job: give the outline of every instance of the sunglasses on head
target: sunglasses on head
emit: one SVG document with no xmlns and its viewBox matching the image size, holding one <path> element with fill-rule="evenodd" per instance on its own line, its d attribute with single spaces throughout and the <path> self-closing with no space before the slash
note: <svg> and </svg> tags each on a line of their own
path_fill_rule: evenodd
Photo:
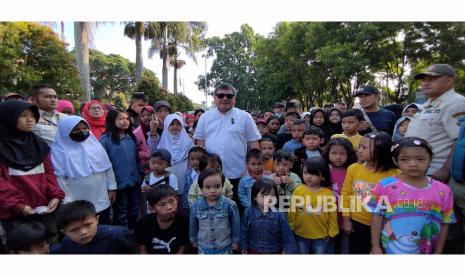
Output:
<svg viewBox="0 0 465 276">
<path fill-rule="evenodd" d="M 215 95 L 220 99 L 222 99 L 226 97 L 227 99 L 231 99 L 236 95 L 232 94 L 227 93 L 229 94 L 227 94 L 219 93 Z"/>
</svg>

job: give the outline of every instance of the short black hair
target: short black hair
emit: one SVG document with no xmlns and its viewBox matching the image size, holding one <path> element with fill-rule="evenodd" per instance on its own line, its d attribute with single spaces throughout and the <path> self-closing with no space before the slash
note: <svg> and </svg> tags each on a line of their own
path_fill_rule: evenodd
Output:
<svg viewBox="0 0 465 276">
<path fill-rule="evenodd" d="M 270 179 L 264 178 L 262 178 L 256 181 L 255 181 L 252 187 L 251 192 L 251 202 L 253 206 L 257 206 L 257 203 L 255 199 L 260 192 L 262 192 L 262 194 L 267 195 L 273 190 L 276 197 L 278 196 L 278 193 L 276 184 Z"/>
<path fill-rule="evenodd" d="M 329 143 L 325 146 L 324 152 L 324 156 L 327 162 L 330 163 L 329 154 L 330 151 L 332 146 L 337 145 L 342 146 L 345 150 L 347 154 L 347 160 L 345 164 L 343 166 L 346 168 L 350 165 L 357 162 L 357 158 L 356 153 L 351 142 L 347 139 L 342 137 L 336 137 L 338 138 L 334 138 L 330 139 Z"/>
<path fill-rule="evenodd" d="M 260 150 L 255 148 L 253 148 L 249 150 L 246 155 L 246 161 L 247 165 L 249 163 L 250 159 L 255 158 L 253 159 L 258 159 L 262 161 L 263 161 L 263 156 Z"/>
<path fill-rule="evenodd" d="M 387 171 L 391 169 L 396 168 L 396 166 L 393 161 L 392 157 L 391 150 L 392 143 L 391 136 L 385 132 L 381 131 L 376 132 L 372 132 L 363 136 L 370 139 L 370 143 L 374 142 L 373 151 L 371 155 L 370 153 L 371 158 L 375 163 L 375 171 L 381 171 L 379 172 Z"/>
<path fill-rule="evenodd" d="M 321 138 L 324 138 L 324 134 L 322 130 L 319 127 L 312 125 L 310 126 L 309 126 L 303 134 L 303 138 L 307 135 L 316 135 Z"/>
<path fill-rule="evenodd" d="M 51 234 L 49 230 L 45 225 L 39 222 L 33 221 L 29 221 L 16 224 L 11 232 L 7 236 L 7 240 L 6 245 L 9 250 L 13 253 L 17 253 L 20 251 L 30 251 L 32 246 L 41 244 L 45 242 L 50 243 Z"/>
<path fill-rule="evenodd" d="M 357 118 L 357 120 L 361 121 L 365 119 L 364 118 L 363 114 L 360 110 L 356 109 L 350 109 L 343 112 L 342 111 L 341 117 L 341 121 L 344 118 L 353 116 Z"/>
<path fill-rule="evenodd" d="M 205 149 L 203 147 L 197 146 L 195 146 L 191 148 L 188 152 L 188 158 L 191 154 L 192 153 L 199 152 L 203 154 L 204 156 L 207 153 Z"/>
<path fill-rule="evenodd" d="M 273 161 L 281 162 L 287 160 L 287 161 L 291 161 L 291 157 L 290 153 L 287 152 L 283 150 L 278 150 L 274 152 L 273 157 Z"/>
<path fill-rule="evenodd" d="M 205 113 L 205 110 L 203 109 L 196 109 L 194 112 L 194 116 L 198 115 L 197 114 L 201 112 L 201 113 Z"/>
<path fill-rule="evenodd" d="M 213 94 L 216 95 L 216 93 L 220 90 L 224 90 L 233 92 L 234 95 L 237 95 L 237 90 L 231 85 L 227 83 L 222 83 L 215 87 L 214 92 Z"/>
<path fill-rule="evenodd" d="M 261 139 L 257 142 L 260 144 L 263 142 L 272 142 L 275 148 L 276 148 L 276 145 L 278 141 L 276 136 L 272 134 L 266 133 L 268 134 L 263 135 Z"/>
<path fill-rule="evenodd" d="M 203 171 L 204 170 L 207 168 L 209 162 L 215 162 L 219 163 L 221 168 L 222 168 L 222 162 L 221 158 L 218 154 L 214 153 L 208 153 L 208 152 L 200 158 L 199 163 L 199 171 Z"/>
<path fill-rule="evenodd" d="M 305 125 L 306 123 L 306 121 L 301 119 L 299 119 L 295 120 L 292 124 L 291 127 L 294 126 Z"/>
<path fill-rule="evenodd" d="M 220 175 L 222 180 L 222 186 L 223 186 L 225 181 L 225 177 L 221 171 L 217 169 L 213 168 L 210 168 L 206 169 L 199 174 L 198 181 L 198 185 L 201 190 L 203 188 L 204 180 L 209 177 L 212 176 L 216 175 Z"/>
<path fill-rule="evenodd" d="M 273 115 L 269 117 L 267 121 L 267 123 L 268 125 L 271 121 L 277 119 L 275 120 L 279 120 L 279 118 L 277 116 Z"/>
<path fill-rule="evenodd" d="M 313 157 L 307 160 L 306 160 L 304 164 L 303 165 L 303 170 L 305 170 L 310 174 L 322 176 L 323 178 L 321 182 L 321 186 L 324 187 L 330 187 L 332 182 L 331 180 L 331 176 L 329 166 L 325 159 L 324 159 L 320 157 Z"/>
<path fill-rule="evenodd" d="M 134 92 L 131 97 L 131 100 L 143 100 L 144 102 L 148 102 L 147 96 L 146 96 L 144 92 Z"/>
<path fill-rule="evenodd" d="M 286 112 L 285 118 L 292 116 L 293 117 L 297 119 L 300 119 L 300 115 L 296 112 L 288 112 L 287 114 Z"/>
<path fill-rule="evenodd" d="M 269 113 L 275 114 L 273 110 L 269 109 L 265 109 L 267 110 L 264 110 L 263 114 L 267 113 L 265 112 L 271 112 Z"/>
<path fill-rule="evenodd" d="M 35 98 L 40 94 L 40 90 L 45 89 L 52 89 L 56 91 L 56 88 L 53 86 L 49 84 L 36 84 L 31 87 L 30 96 Z"/>
<path fill-rule="evenodd" d="M 169 196 L 172 196 L 177 197 L 177 192 L 170 186 L 166 184 L 163 184 L 159 185 L 155 185 L 150 188 L 146 195 L 147 204 L 151 206 L 155 205 L 160 201 L 165 198 Z"/>
<path fill-rule="evenodd" d="M 406 137 L 408 138 L 404 138 L 393 144 L 392 149 L 392 156 L 397 163 L 398 159 L 398 158 L 403 149 L 411 147 L 423 148 L 426 150 L 430 157 L 431 160 L 433 156 L 433 153 L 431 145 L 425 140 L 420 138 L 414 137 Z"/>
<path fill-rule="evenodd" d="M 78 200 L 62 205 L 59 209 L 56 216 L 56 222 L 59 229 L 63 229 L 71 223 L 77 221 L 81 221 L 86 219 L 90 217 L 96 216 L 96 210 L 93 204 L 86 200 Z"/>
</svg>

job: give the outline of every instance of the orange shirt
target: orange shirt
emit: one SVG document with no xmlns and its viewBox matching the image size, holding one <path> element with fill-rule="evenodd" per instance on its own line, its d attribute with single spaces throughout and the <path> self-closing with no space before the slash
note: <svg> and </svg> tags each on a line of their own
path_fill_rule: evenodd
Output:
<svg viewBox="0 0 465 276">
<path fill-rule="evenodd" d="M 273 166 L 273 160 L 271 159 L 267 160 L 265 160 L 264 163 L 264 170 L 267 171 L 271 171 L 269 172 L 274 173 Z"/>
</svg>

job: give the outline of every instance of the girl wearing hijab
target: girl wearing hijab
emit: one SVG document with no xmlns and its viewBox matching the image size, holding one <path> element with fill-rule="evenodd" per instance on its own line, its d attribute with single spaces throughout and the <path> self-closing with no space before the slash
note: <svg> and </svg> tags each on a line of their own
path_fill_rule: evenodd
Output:
<svg viewBox="0 0 465 276">
<path fill-rule="evenodd" d="M 110 204 L 116 200 L 116 189 L 117 187 L 112 166 L 106 151 L 97 139 L 89 130 L 89 126 L 83 118 L 78 116 L 67 116 L 60 121 L 58 127 L 55 142 L 51 145 L 52 159 L 52 164 L 60 186 L 66 194 L 64 202 L 69 202 L 77 200 L 86 200 L 93 203 L 98 214 L 100 224 L 110 224 Z"/>
<path fill-rule="evenodd" d="M 183 180 L 188 168 L 188 151 L 195 145 L 185 129 L 183 118 L 176 114 L 169 114 L 164 121 L 164 130 L 157 147 L 159 149 L 165 149 L 169 151 L 172 157 L 171 164 L 172 165 L 168 170 L 178 178 L 178 190 L 181 195 L 184 188 Z"/>
<path fill-rule="evenodd" d="M 100 101 L 94 100 L 85 103 L 82 109 L 82 113 L 83 117 L 89 125 L 92 133 L 98 140 L 105 131 L 105 127 L 106 115 L 105 107 Z"/>
<path fill-rule="evenodd" d="M 311 110 L 310 121 L 310 125 L 313 125 L 318 127 L 323 131 L 324 137 L 324 142 L 322 146 L 327 144 L 331 136 L 331 130 L 328 121 L 327 117 L 323 109 L 319 108 L 316 108 Z"/>
<path fill-rule="evenodd" d="M 342 122 L 341 116 L 342 112 L 338 109 L 337 108 L 333 108 L 331 109 L 330 109 L 327 115 L 329 128 L 330 130 L 331 135 L 330 137 L 335 134 L 339 134 L 343 132 L 342 125 L 341 120 Z"/>
<path fill-rule="evenodd" d="M 69 101 L 67 100 L 60 100 L 57 102 L 57 106 L 56 110 L 59 112 L 69 115 L 74 115 L 74 108 L 73 104 Z"/>
<path fill-rule="evenodd" d="M 300 115 L 303 121 L 304 120 L 306 123 L 306 127 L 310 126 L 311 125 L 310 122 L 311 113 L 307 111 L 305 112 L 304 112 L 301 114 Z"/>
<path fill-rule="evenodd" d="M 11 100 L 0 104 L 0 220 L 4 229 L 7 234 L 11 231 L 15 222 L 20 221 L 33 220 L 41 222 L 47 225 L 53 236 L 57 235 L 54 218 L 54 213 L 64 195 L 57 182 L 53 169 L 50 156 L 50 148 L 41 138 L 33 134 L 32 130 L 40 117 L 38 108 L 24 101 L 18 100 Z"/>
<path fill-rule="evenodd" d="M 141 165 L 144 170 L 144 175 L 150 173 L 149 161 L 151 157 L 151 153 L 147 143 L 149 132 L 150 134 L 150 123 L 154 115 L 154 111 L 153 107 L 147 105 L 141 108 L 141 112 L 139 116 L 139 120 L 140 124 L 133 132 L 135 136 L 137 144 L 139 161 Z"/>
</svg>

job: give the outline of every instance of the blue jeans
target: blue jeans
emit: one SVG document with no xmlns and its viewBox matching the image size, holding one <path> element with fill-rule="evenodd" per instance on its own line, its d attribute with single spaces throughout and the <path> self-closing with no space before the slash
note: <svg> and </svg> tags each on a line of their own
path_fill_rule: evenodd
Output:
<svg viewBox="0 0 465 276">
<path fill-rule="evenodd" d="M 332 242 L 334 242 L 334 252 L 329 254 L 349 254 L 349 235 L 346 233 L 341 229 L 338 235 L 334 238 L 333 237 Z"/>
<path fill-rule="evenodd" d="M 134 228 L 137 218 L 139 210 L 139 205 L 140 189 L 138 185 L 121 190 L 117 190 L 117 199 L 113 205 L 114 219 L 114 224 L 127 227 L 132 230 Z"/>
<path fill-rule="evenodd" d="M 299 254 L 327 254 L 327 247 L 329 239 L 330 238 L 316 239 L 309 239 L 301 237 L 297 235 L 295 235 Z"/>
</svg>

